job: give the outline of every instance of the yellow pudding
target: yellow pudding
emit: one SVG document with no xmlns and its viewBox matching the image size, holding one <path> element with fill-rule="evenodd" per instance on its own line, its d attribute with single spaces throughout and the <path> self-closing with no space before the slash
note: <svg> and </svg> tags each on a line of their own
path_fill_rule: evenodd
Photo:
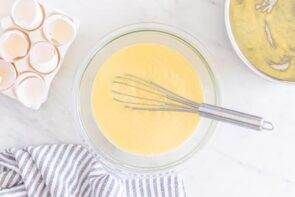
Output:
<svg viewBox="0 0 295 197">
<path fill-rule="evenodd" d="M 231 0 L 230 9 L 230 17 L 232 29 L 235 39 L 239 47 L 246 58 L 261 71 L 267 75 L 282 80 L 295 81 L 295 41 L 294 37 L 295 27 L 295 4 L 294 0 Z"/>
<path fill-rule="evenodd" d="M 125 108 L 123 104 L 115 101 L 112 91 L 115 88 L 112 82 L 117 76 L 129 73 L 147 79 L 152 80 L 173 91 L 183 96 L 198 102 L 203 102 L 203 92 L 201 82 L 193 66 L 187 59 L 174 49 L 156 44 L 139 44 L 130 46 L 115 53 L 102 65 L 94 81 L 92 89 L 92 109 L 96 122 L 103 133 L 109 141 L 122 150 L 130 153 L 147 156 L 158 155 L 175 149 L 188 140 L 196 128 L 200 120 L 199 116 L 195 114 L 174 112 L 152 111 L 138 111 Z M 137 94 L 137 92 L 132 93 Z"/>
</svg>

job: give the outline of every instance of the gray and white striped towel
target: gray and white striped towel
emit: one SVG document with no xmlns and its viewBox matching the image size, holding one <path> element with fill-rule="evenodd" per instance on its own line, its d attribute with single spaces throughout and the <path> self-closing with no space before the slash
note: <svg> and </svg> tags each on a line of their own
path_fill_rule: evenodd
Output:
<svg viewBox="0 0 295 197">
<path fill-rule="evenodd" d="M 21 149 L 16 149 L 12 148 L 0 153 L 0 197 L 93 197 L 184 197 L 185 193 L 182 179 L 173 174 L 142 176 L 135 178 L 123 179 L 113 175 L 103 168 L 98 159 L 92 155 L 89 151 L 82 146 L 69 144 L 65 145 L 45 145 L 34 147 L 28 147 Z"/>
</svg>

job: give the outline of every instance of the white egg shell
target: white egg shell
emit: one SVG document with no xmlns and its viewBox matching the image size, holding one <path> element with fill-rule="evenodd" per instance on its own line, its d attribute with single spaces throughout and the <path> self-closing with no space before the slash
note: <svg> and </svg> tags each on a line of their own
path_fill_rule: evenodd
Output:
<svg viewBox="0 0 295 197">
<path fill-rule="evenodd" d="M 19 100 L 27 107 L 37 110 L 41 105 L 41 104 L 45 102 L 47 98 L 47 88 L 45 83 L 43 79 L 39 76 L 33 73 L 25 73 L 24 76 L 20 76 L 18 79 L 16 86 L 16 94 Z"/>
<path fill-rule="evenodd" d="M 10 63 L 0 59 L 0 91 L 5 90 L 11 87 L 15 82 L 17 75 L 16 69 L 15 69 L 14 65 Z"/>
<path fill-rule="evenodd" d="M 39 3 L 35 0 L 16 0 L 12 8 L 11 12 L 11 16 L 15 24 L 20 27 L 26 30 L 33 30 L 37 28 L 42 24 L 44 17 L 43 11 Z"/>
<path fill-rule="evenodd" d="M 0 56 L 5 60 L 9 62 L 12 62 L 17 59 L 22 58 L 26 56 L 29 50 L 30 46 L 30 42 L 28 37 L 24 32 L 17 30 L 11 30 L 3 33 L 0 37 Z"/>
<path fill-rule="evenodd" d="M 45 22 L 43 28 L 43 32 L 47 40 L 56 45 L 63 45 L 73 41 L 76 35 L 76 29 L 75 25 L 72 20 L 67 17 L 63 15 L 53 15 L 49 17 L 48 17 Z"/>
<path fill-rule="evenodd" d="M 31 48 L 29 57 L 30 65 L 36 70 L 41 73 L 49 73 L 56 69 L 58 65 L 59 61 L 59 57 L 58 52 L 55 46 L 48 42 L 38 42 Z"/>
</svg>

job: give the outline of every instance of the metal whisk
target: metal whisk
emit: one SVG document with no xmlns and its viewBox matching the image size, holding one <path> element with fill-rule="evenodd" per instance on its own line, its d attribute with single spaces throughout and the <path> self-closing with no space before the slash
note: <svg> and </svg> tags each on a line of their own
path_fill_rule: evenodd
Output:
<svg viewBox="0 0 295 197">
<path fill-rule="evenodd" d="M 256 116 L 237 111 L 232 110 L 208 104 L 202 103 L 198 103 L 189 99 L 183 97 L 152 81 L 147 80 L 131 74 L 124 74 L 124 75 L 115 77 L 113 84 L 117 87 L 115 90 L 114 86 L 112 90 L 114 100 L 121 103 L 125 105 L 125 107 L 134 110 L 161 111 L 182 112 L 198 114 L 203 117 L 204 117 L 245 127 L 260 131 L 263 130 L 272 130 L 275 128 L 271 122 L 265 120 L 261 117 Z"/>
</svg>

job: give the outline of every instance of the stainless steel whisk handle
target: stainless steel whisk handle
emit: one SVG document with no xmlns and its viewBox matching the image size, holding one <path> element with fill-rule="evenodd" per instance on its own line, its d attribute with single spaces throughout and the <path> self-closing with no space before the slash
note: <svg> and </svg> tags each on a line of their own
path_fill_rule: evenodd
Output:
<svg viewBox="0 0 295 197">
<path fill-rule="evenodd" d="M 216 106 L 208 104 L 201 104 L 198 108 L 198 113 L 203 117 L 205 117 L 216 120 L 226 122 L 245 127 L 259 131 L 264 130 L 273 130 L 274 128 L 273 124 L 270 122 L 266 121 L 261 117 L 256 116 L 237 111 Z"/>
</svg>

